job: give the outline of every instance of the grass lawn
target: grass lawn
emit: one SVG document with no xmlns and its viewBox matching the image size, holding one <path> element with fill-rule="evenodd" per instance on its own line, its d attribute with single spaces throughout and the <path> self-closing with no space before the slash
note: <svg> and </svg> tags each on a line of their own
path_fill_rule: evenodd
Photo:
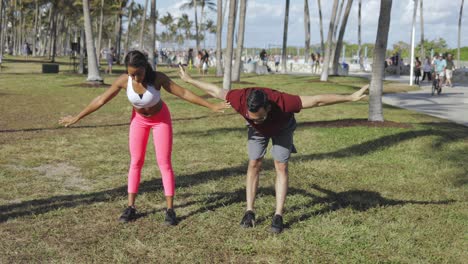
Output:
<svg viewBox="0 0 468 264">
<path fill-rule="evenodd" d="M 174 132 L 173 165 L 176 175 L 176 211 L 181 222 L 175 227 L 163 226 L 164 199 L 161 181 L 150 137 L 137 206 L 142 215 L 137 221 L 121 225 L 117 220 L 126 204 L 127 172 L 129 163 L 128 142 L 128 127 L 132 107 L 122 92 L 113 101 L 71 128 L 62 128 L 57 123 L 60 117 L 78 112 L 108 86 L 92 87 L 83 84 L 86 76 L 71 73 L 68 59 L 60 59 L 61 74 L 40 74 L 41 60 L 28 61 L 6 57 L 0 76 L 0 263 L 25 262 L 74 262 L 226 263 L 467 263 L 467 222 L 468 128 L 414 112 L 386 106 L 384 112 L 387 126 L 365 122 L 368 115 L 368 102 L 363 101 L 305 110 L 295 116 L 299 124 L 294 137 L 298 151 L 290 161 L 290 186 L 284 217 L 287 227 L 281 235 L 273 235 L 268 232 L 274 210 L 274 167 L 269 152 L 264 164 L 256 204 L 257 228 L 245 230 L 238 227 L 245 207 L 246 129 L 243 119 L 232 111 L 221 114 L 183 101 L 165 92 L 161 95 L 172 113 Z M 264 75 L 242 75 L 242 81 L 233 87 L 264 86 L 295 94 L 350 93 L 365 83 L 363 79 L 348 77 L 332 77 L 328 83 L 320 83 L 317 76 Z M 182 85 L 174 69 L 159 68 Z M 212 72 L 205 80 L 222 85 L 222 78 L 215 78 Z M 393 84 L 387 84 L 388 91 L 407 89 Z M 116 75 L 103 75 L 107 84 L 116 79 Z M 116 67 L 115 72 L 123 72 L 123 67 Z"/>
</svg>

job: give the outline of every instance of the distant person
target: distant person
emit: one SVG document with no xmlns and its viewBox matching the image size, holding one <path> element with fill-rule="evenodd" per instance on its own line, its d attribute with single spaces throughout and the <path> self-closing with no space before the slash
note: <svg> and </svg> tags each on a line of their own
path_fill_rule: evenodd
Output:
<svg viewBox="0 0 468 264">
<path fill-rule="evenodd" d="M 194 63 L 193 58 L 193 50 L 191 47 L 188 51 L 187 60 L 188 68 L 191 70 L 193 66 Z"/>
<path fill-rule="evenodd" d="M 246 211 L 240 223 L 241 227 L 250 228 L 255 226 L 254 204 L 256 195 L 261 167 L 270 139 L 273 145 L 271 152 L 274 159 L 274 164 L 276 171 L 276 209 L 272 219 L 271 232 L 278 233 L 283 232 L 283 212 L 288 186 L 288 162 L 291 154 L 296 152 L 293 141 L 293 136 L 297 125 L 294 115 L 304 109 L 346 102 L 359 101 L 365 97 L 364 92 L 368 89 L 367 85 L 351 95 L 327 94 L 311 96 L 301 96 L 289 94 L 267 88 L 255 87 L 227 91 L 213 84 L 193 79 L 181 65 L 179 74 L 182 80 L 200 89 L 213 97 L 226 101 L 248 122 L 248 152 L 249 162 L 247 172 L 246 196 L 247 200 Z"/>
<path fill-rule="evenodd" d="M 106 56 L 107 68 L 105 70 L 106 73 L 111 74 L 112 74 L 112 68 L 114 60 L 114 55 L 115 57 L 114 51 L 114 47 L 112 47 L 106 52 Z"/>
<path fill-rule="evenodd" d="M 260 60 L 262 61 L 262 65 L 266 65 L 267 63 L 267 53 L 265 49 L 261 49 L 263 50 L 260 53 Z"/>
<path fill-rule="evenodd" d="M 175 95 L 188 102 L 209 108 L 213 111 L 218 112 L 226 108 L 227 104 L 212 104 L 188 90 L 183 88 L 174 82 L 165 74 L 153 70 L 145 55 L 141 51 L 129 51 L 125 58 L 126 73 L 119 76 L 110 87 L 102 94 L 98 96 L 76 116 L 67 116 L 60 119 L 59 123 L 67 127 L 72 125 L 100 108 L 116 96 L 121 90 L 125 90 L 128 99 L 133 106 L 130 124 L 129 133 L 130 166 L 128 176 L 128 205 L 120 217 L 119 222 L 127 222 L 135 220 L 138 216 L 135 206 L 135 202 L 140 184 L 141 172 L 144 163 L 148 138 L 152 129 L 154 147 L 158 165 L 161 175 L 167 207 L 165 214 L 165 224 L 174 226 L 177 222 L 173 204 L 173 199 L 175 191 L 175 179 L 171 161 L 173 134 L 171 116 L 168 108 L 161 98 L 161 90 L 165 90 L 169 93 Z M 110 146 L 96 146 L 104 149 Z"/>
<path fill-rule="evenodd" d="M 202 74 L 205 75 L 208 73 L 209 63 L 209 53 L 205 50 L 203 50 L 203 54 L 201 58 L 202 70 Z"/>
<path fill-rule="evenodd" d="M 446 61 L 447 60 L 443 59 L 442 54 L 441 54 L 436 55 L 433 65 L 434 69 L 434 79 L 437 79 L 439 83 L 439 87 L 442 87 L 445 74 L 444 70 L 445 70 L 446 65 Z"/>
<path fill-rule="evenodd" d="M 453 87 L 452 81 L 453 71 L 455 70 L 455 66 L 453 61 L 452 54 L 448 54 L 447 57 L 445 70 L 446 80 L 446 86 Z"/>
<path fill-rule="evenodd" d="M 421 76 L 421 60 L 420 62 L 419 57 L 416 57 L 415 61 L 414 74 L 414 81 L 416 85 L 419 85 L 419 80 Z"/>
<path fill-rule="evenodd" d="M 424 60 L 422 68 L 423 72 L 423 76 L 421 81 L 424 81 L 427 75 L 428 82 L 430 82 L 432 80 L 431 75 L 431 65 L 430 58 L 427 56 Z"/>
<path fill-rule="evenodd" d="M 275 65 L 275 69 L 277 73 L 279 68 L 280 62 L 280 54 L 279 56 L 278 54 L 274 56 Z"/>
</svg>

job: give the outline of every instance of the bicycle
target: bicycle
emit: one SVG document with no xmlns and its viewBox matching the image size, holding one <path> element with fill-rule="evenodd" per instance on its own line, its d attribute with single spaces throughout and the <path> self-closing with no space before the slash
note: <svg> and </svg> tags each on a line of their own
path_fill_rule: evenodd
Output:
<svg viewBox="0 0 468 264">
<path fill-rule="evenodd" d="M 438 96 L 440 94 L 442 90 L 442 89 L 440 85 L 440 77 L 439 73 L 434 73 L 432 85 L 431 95 L 433 96 L 436 92 Z"/>
</svg>

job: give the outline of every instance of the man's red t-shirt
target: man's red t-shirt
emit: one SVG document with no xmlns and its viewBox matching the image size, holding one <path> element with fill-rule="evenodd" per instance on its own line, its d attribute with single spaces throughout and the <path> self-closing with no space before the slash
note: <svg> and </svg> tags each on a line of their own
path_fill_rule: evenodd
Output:
<svg viewBox="0 0 468 264">
<path fill-rule="evenodd" d="M 302 104 L 300 97 L 296 95 L 292 95 L 267 88 L 255 87 L 248 88 L 232 90 L 227 93 L 226 99 L 236 111 L 244 117 L 250 125 L 263 135 L 269 137 L 277 135 L 288 123 L 295 113 L 301 112 Z M 259 125 L 250 120 L 248 115 L 247 98 L 252 90 L 262 90 L 267 96 L 271 104 L 271 109 L 265 121 Z"/>
</svg>

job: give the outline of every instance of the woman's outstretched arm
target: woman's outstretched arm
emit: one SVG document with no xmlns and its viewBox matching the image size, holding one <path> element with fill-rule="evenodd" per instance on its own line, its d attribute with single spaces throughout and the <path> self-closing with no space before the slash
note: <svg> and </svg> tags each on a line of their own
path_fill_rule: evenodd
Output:
<svg viewBox="0 0 468 264">
<path fill-rule="evenodd" d="M 73 125 L 86 116 L 94 112 L 108 102 L 118 94 L 122 87 L 122 83 L 127 81 L 128 75 L 122 75 L 113 83 L 109 89 L 108 89 L 102 94 L 93 99 L 80 113 L 75 116 L 67 116 L 63 117 L 59 120 L 59 124 L 63 125 L 66 127 Z"/>
</svg>

